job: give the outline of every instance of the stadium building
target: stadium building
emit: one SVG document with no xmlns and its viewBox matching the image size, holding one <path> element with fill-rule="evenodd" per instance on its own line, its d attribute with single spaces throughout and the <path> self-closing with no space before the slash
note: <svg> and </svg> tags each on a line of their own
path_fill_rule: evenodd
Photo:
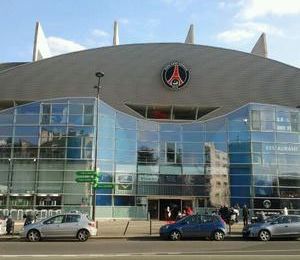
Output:
<svg viewBox="0 0 300 260">
<path fill-rule="evenodd" d="M 158 43 L 119 45 L 118 27 L 115 22 L 113 46 L 86 50 L 52 57 L 39 23 L 37 23 L 34 45 L 33 62 L 0 64 L 0 214 L 10 213 L 17 218 L 22 216 L 25 211 L 34 210 L 45 216 L 72 209 L 88 212 L 92 211 L 92 188 L 90 183 L 79 183 L 75 181 L 77 171 L 92 170 L 96 167 L 101 174 L 99 183 L 114 184 L 109 188 L 97 188 L 95 200 L 96 218 L 146 218 L 149 211 L 152 219 L 164 219 L 166 206 L 170 206 L 174 215 L 178 211 L 190 206 L 197 212 L 212 210 L 223 205 L 246 205 L 253 210 L 276 212 L 286 207 L 292 212 L 300 215 L 300 112 L 299 107 L 300 69 L 267 58 L 265 34 L 262 34 L 251 53 L 194 44 L 193 25 L 189 30 L 185 43 Z M 98 80 L 95 73 L 100 71 L 106 75 L 101 80 L 100 100 L 98 106 L 94 86 Z"/>
</svg>

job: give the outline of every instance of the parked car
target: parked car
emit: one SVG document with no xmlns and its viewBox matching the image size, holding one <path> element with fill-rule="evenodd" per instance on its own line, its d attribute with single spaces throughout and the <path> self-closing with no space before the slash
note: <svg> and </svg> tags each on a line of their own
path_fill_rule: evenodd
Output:
<svg viewBox="0 0 300 260">
<path fill-rule="evenodd" d="M 0 218 L 0 235 L 5 235 L 6 233 L 6 219 L 4 219 Z"/>
<path fill-rule="evenodd" d="M 259 240 L 266 241 L 270 240 L 273 237 L 300 237 L 300 215 L 290 215 L 286 216 L 281 215 L 277 216 L 272 216 L 271 218 L 267 218 L 265 221 L 251 224 L 243 228 L 243 238 L 258 238 Z"/>
<path fill-rule="evenodd" d="M 224 238 L 227 233 L 226 225 L 224 221 L 222 220 L 220 216 L 216 215 L 193 215 L 182 218 L 178 221 L 174 223 L 165 225 L 160 228 L 160 238 L 167 238 L 174 241 L 179 240 L 183 238 L 187 238 L 206 237 L 219 241 L 224 239 Z"/>
<path fill-rule="evenodd" d="M 24 230 L 22 232 L 22 236 L 28 240 L 32 242 L 38 241 L 42 238 L 76 238 L 80 241 L 85 241 L 91 236 L 96 235 L 97 231 L 96 227 L 94 222 L 89 219 L 87 215 L 78 213 L 65 213 L 67 214 L 62 214 L 42 220 L 41 221 L 24 226 Z"/>
</svg>

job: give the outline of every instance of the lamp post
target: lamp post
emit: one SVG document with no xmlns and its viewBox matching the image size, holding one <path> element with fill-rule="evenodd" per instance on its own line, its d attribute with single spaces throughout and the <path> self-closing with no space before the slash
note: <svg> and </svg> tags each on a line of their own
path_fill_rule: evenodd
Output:
<svg viewBox="0 0 300 260">
<path fill-rule="evenodd" d="M 98 143 L 98 134 L 99 128 L 98 130 L 99 122 L 99 107 L 100 91 L 101 87 L 100 82 L 101 78 L 104 77 L 104 73 L 102 72 L 96 72 L 95 75 L 98 79 L 98 84 L 95 86 L 93 87 L 97 90 L 96 97 L 96 126 L 95 145 L 95 151 L 94 168 L 95 174 L 97 171 L 97 161 Z M 97 188 L 93 187 L 92 202 L 93 209 L 92 210 L 92 217 L 94 221 L 95 219 L 96 201 L 96 189 Z"/>
</svg>

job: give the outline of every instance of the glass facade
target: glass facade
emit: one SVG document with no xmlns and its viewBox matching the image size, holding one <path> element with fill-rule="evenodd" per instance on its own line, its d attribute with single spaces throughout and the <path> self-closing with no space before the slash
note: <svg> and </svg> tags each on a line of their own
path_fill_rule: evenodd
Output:
<svg viewBox="0 0 300 260">
<path fill-rule="evenodd" d="M 143 218 L 160 206 L 167 200 L 179 203 L 181 207 L 190 203 L 198 211 L 210 209 L 224 205 L 246 205 L 255 210 L 279 210 L 285 208 L 300 214 L 300 110 L 281 106 L 257 104 L 249 104 L 224 116 L 203 122 L 194 121 L 189 123 L 159 122 L 135 118 L 118 111 L 100 101 L 99 114 L 97 167 L 101 173 L 100 183 L 114 183 L 114 189 L 96 189 L 96 217 L 122 217 Z M 0 113 L 0 213 L 10 210 L 19 216 L 23 210 L 45 210 L 47 214 L 51 211 L 76 209 L 87 212 L 91 210 L 91 189 L 90 184 L 75 182 L 76 171 L 93 169 L 94 165 L 96 124 L 96 103 L 94 98 L 65 98 L 31 103 L 5 110 Z"/>
</svg>

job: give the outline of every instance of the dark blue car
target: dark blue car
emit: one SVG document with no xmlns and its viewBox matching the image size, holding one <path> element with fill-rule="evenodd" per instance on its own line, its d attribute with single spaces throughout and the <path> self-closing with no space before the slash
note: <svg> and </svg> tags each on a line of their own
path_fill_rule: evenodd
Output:
<svg viewBox="0 0 300 260">
<path fill-rule="evenodd" d="M 193 215 L 182 218 L 178 221 L 174 223 L 165 225 L 160 228 L 160 237 L 169 239 L 174 241 L 179 240 L 183 238 L 190 238 L 207 237 L 219 241 L 223 240 L 227 232 L 225 223 L 220 216 L 216 215 Z"/>
</svg>

